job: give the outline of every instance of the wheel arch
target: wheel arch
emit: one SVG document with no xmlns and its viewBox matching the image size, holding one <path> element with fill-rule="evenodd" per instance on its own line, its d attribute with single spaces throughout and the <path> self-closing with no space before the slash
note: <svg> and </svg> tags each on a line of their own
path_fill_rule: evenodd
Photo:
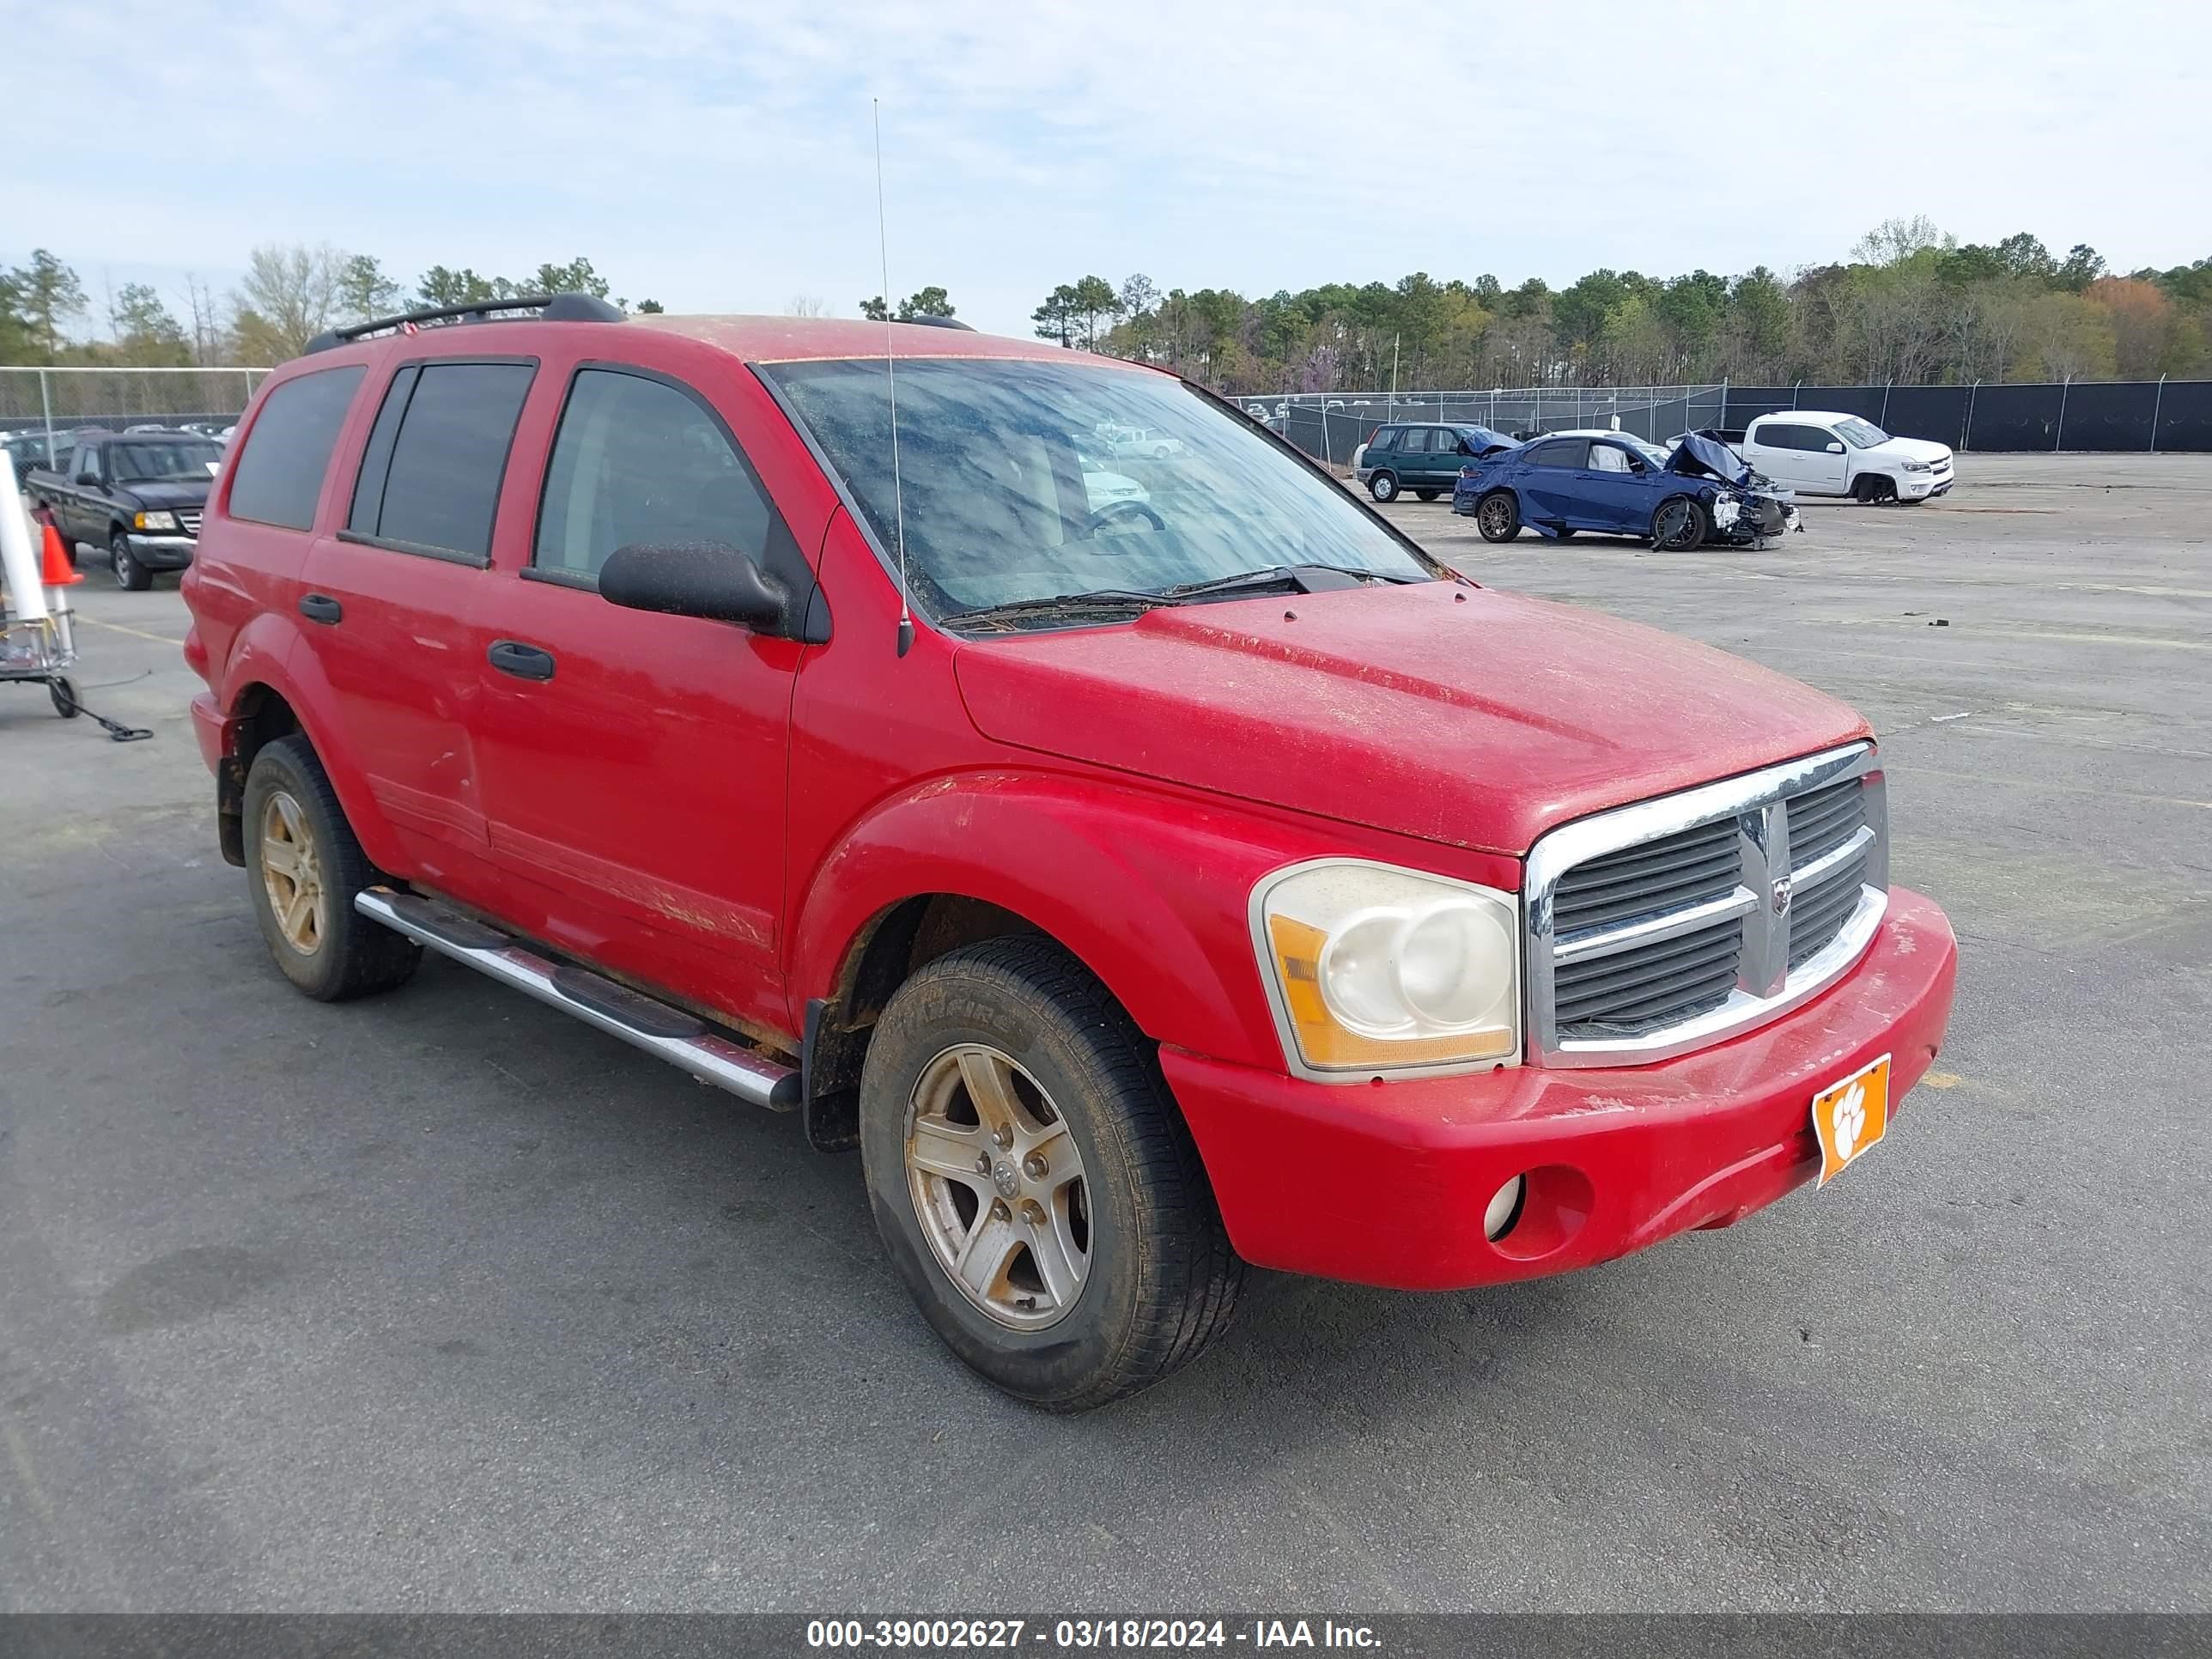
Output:
<svg viewBox="0 0 2212 1659">
<path fill-rule="evenodd" d="M 218 812 L 226 858 L 230 858 L 232 829 L 222 817 L 227 796 L 242 805 L 244 783 L 255 751 L 279 737 L 299 734 L 310 744 L 330 781 L 349 826 L 374 866 L 395 872 L 403 863 L 392 830 L 377 805 L 366 775 L 337 738 L 333 694 L 312 653 L 295 649 L 296 631 L 275 613 L 263 613 L 240 632 L 229 653 L 218 699 L 228 718 L 250 723 L 234 729 L 234 777 L 229 764 L 218 769 Z"/>
<path fill-rule="evenodd" d="M 927 784 L 867 815 L 823 860 L 799 908 L 791 939 L 787 979 L 795 1007 L 802 1009 L 810 1136 L 818 1146 L 845 1144 L 836 1123 L 850 1112 L 872 1029 L 890 997 L 915 970 L 948 951 L 987 938 L 1029 933 L 1050 940 L 1081 964 L 1151 1040 L 1251 1064 L 1279 1065 L 1282 1060 L 1243 912 L 1224 916 L 1219 893 L 1243 890 L 1293 853 L 1264 844 L 1229 849 L 1200 822 L 1180 823 L 1141 798 L 1082 781 L 993 778 Z M 812 1122 L 819 1102 L 823 1132 Z"/>
</svg>

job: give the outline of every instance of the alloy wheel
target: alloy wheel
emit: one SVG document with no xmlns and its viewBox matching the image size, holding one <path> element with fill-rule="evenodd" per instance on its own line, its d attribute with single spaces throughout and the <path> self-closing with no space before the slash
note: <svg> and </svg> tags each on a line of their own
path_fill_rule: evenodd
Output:
<svg viewBox="0 0 2212 1659">
<path fill-rule="evenodd" d="M 303 956 L 313 955 L 328 933 L 328 894 L 321 866 L 321 856 L 303 811 L 293 795 L 279 789 L 270 793 L 264 807 L 260 826 L 259 861 L 272 915 L 287 945 Z"/>
<path fill-rule="evenodd" d="M 945 1275 L 988 1317 L 1013 1330 L 1042 1330 L 1066 1316 L 1082 1291 L 1091 1259 L 1091 1211 L 1082 1158 L 1065 1121 L 1036 1079 L 1009 1055 L 988 1045 L 966 1044 L 946 1049 L 922 1069 L 905 1116 L 905 1158 L 908 1188 L 924 1237 Z"/>
</svg>

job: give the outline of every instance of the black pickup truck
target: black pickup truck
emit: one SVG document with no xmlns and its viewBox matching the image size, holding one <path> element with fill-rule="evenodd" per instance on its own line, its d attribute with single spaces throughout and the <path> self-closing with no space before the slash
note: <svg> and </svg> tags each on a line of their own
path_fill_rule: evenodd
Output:
<svg viewBox="0 0 2212 1659">
<path fill-rule="evenodd" d="M 49 509 L 74 562 L 80 543 L 106 550 L 118 586 L 135 591 L 149 587 L 156 571 L 184 569 L 192 562 L 204 507 L 223 453 L 220 446 L 208 438 L 181 432 L 80 432 L 73 435 L 70 450 L 58 469 L 33 468 L 23 484 L 33 503 Z"/>
</svg>

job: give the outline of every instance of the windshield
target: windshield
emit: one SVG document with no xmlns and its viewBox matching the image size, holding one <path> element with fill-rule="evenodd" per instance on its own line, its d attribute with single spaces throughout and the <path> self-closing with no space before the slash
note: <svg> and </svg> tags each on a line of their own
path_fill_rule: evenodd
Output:
<svg viewBox="0 0 2212 1659">
<path fill-rule="evenodd" d="M 1151 592 L 1276 566 L 1327 565 L 1401 580 L 1428 580 L 1437 574 L 1355 505 L 1340 487 L 1299 465 L 1250 424 L 1164 374 L 1070 362 L 981 359 L 902 361 L 896 371 L 907 568 L 916 599 L 933 616 L 1109 588 Z M 871 359 L 784 363 L 768 369 L 857 501 L 885 550 L 897 546 L 884 362 Z M 1168 455 L 1115 452 L 1112 470 L 1139 480 L 1146 497 L 1093 507 L 1082 473 L 1133 431 L 1174 447 Z"/>
<path fill-rule="evenodd" d="M 1671 451 L 1656 444 L 1625 434 L 1622 437 L 1640 456 L 1654 467 L 1663 470 L 1667 465 Z"/>
<path fill-rule="evenodd" d="M 139 442 L 112 444 L 108 449 L 112 477 L 118 482 L 178 479 L 206 480 L 210 466 L 220 463 L 222 451 L 212 441 L 198 441 L 188 442 Z"/>
<path fill-rule="evenodd" d="M 1887 441 L 1890 435 L 1879 428 L 1857 417 L 1850 417 L 1838 422 L 1834 429 L 1857 448 L 1870 448 Z"/>
</svg>

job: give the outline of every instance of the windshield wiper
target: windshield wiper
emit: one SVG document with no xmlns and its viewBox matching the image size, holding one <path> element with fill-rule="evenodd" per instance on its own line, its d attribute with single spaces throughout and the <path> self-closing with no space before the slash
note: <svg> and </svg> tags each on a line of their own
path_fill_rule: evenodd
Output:
<svg viewBox="0 0 2212 1659">
<path fill-rule="evenodd" d="M 1324 587 L 1357 586 L 1369 580 L 1395 583 L 1418 580 L 1355 568 L 1320 565 L 1272 566 L 1225 576 L 1150 590 L 1106 588 L 1067 594 L 1018 599 L 947 614 L 947 622 L 990 623 L 1075 614 L 1179 606 L 1212 598 L 1277 590 L 1310 593 Z M 1340 582 L 1328 579 L 1340 576 L 1356 580 Z"/>
<path fill-rule="evenodd" d="M 1268 567 L 1201 581 L 1177 585 L 1161 590 L 1163 594 L 1179 601 L 1192 598 L 1252 589 L 1288 588 L 1293 591 L 1310 592 L 1346 585 L 1328 580 L 1334 575 L 1352 578 L 1359 585 L 1371 580 L 1395 583 L 1417 580 L 1359 568 L 1314 564 L 1300 564 Z"/>
<path fill-rule="evenodd" d="M 1108 588 L 1059 595 L 1050 595 L 1018 599 L 947 613 L 944 620 L 954 623 L 1018 621 L 1031 617 L 1151 608 L 1179 602 L 1161 592 Z"/>
</svg>

